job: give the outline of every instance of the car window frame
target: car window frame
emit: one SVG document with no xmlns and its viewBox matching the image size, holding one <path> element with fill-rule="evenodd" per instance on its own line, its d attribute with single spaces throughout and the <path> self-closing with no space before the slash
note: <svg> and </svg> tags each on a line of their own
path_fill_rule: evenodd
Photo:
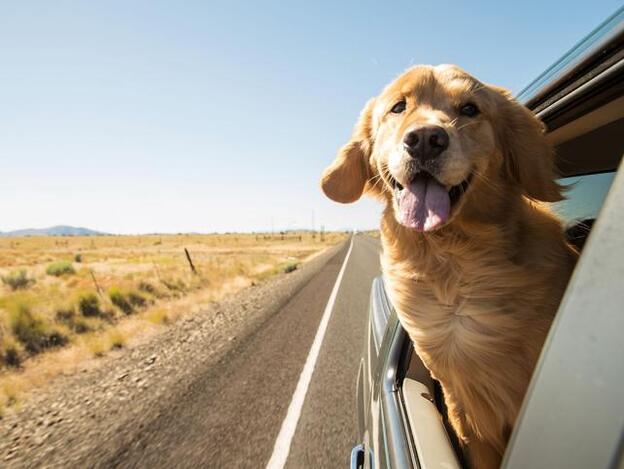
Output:
<svg viewBox="0 0 624 469">
<path fill-rule="evenodd" d="M 414 454 L 413 443 L 409 434 L 409 429 L 400 392 L 400 383 L 404 353 L 406 343 L 411 343 L 407 334 L 400 324 L 396 312 L 393 308 L 387 322 L 379 352 L 380 359 L 374 373 L 374 382 L 379 384 L 375 388 L 372 398 L 379 401 L 381 417 L 380 422 L 380 432 L 381 438 L 375 442 L 377 459 L 382 456 L 378 446 L 382 444 L 384 451 L 384 461 L 379 461 L 381 467 L 419 468 L 420 466 Z M 388 442 L 392 442 L 391 448 Z"/>
</svg>

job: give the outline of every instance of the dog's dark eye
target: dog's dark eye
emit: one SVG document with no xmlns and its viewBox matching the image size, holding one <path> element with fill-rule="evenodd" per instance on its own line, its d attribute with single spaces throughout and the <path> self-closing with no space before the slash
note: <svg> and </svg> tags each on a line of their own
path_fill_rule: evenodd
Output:
<svg viewBox="0 0 624 469">
<path fill-rule="evenodd" d="M 460 114 L 465 116 L 472 117 L 478 115 L 480 111 L 476 105 L 472 103 L 467 103 L 460 108 Z"/>
<path fill-rule="evenodd" d="M 406 102 L 405 100 L 401 100 L 394 105 L 391 110 L 392 113 L 399 114 L 406 110 Z"/>
</svg>

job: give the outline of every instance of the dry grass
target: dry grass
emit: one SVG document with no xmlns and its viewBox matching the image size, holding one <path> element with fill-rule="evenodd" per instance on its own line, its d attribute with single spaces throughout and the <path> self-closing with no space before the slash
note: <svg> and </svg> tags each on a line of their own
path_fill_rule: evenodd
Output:
<svg viewBox="0 0 624 469">
<path fill-rule="evenodd" d="M 14 288 L 12 280 L 0 284 L 0 407 L 14 404 L 23 390 L 41 385 L 60 373 L 72 373 L 86 360 L 132 344 L 141 337 L 156 332 L 182 315 L 199 310 L 202 306 L 275 274 L 295 270 L 304 259 L 345 238 L 343 233 L 326 233 L 323 240 L 306 232 L 275 236 L 247 234 L 203 235 L 0 238 L 0 278 L 17 278 L 18 288 Z M 183 249 L 187 248 L 197 269 L 197 275 L 191 272 Z"/>
<path fill-rule="evenodd" d="M 124 347 L 127 342 L 127 338 L 123 332 L 118 328 L 113 328 L 103 333 L 97 334 L 93 334 L 84 340 L 83 343 L 90 352 L 96 357 L 102 356 L 107 352 L 113 349 L 119 349 Z"/>
</svg>

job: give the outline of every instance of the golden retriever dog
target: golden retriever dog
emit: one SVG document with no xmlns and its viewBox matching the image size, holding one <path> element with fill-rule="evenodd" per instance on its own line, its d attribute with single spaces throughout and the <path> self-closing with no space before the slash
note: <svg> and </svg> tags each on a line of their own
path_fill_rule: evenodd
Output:
<svg viewBox="0 0 624 469">
<path fill-rule="evenodd" d="M 498 468 L 538 357 L 578 255 L 565 241 L 562 225 L 543 203 L 562 200 L 562 187 L 555 182 L 554 154 L 544 135 L 544 125 L 504 89 L 484 84 L 454 65 L 412 67 L 366 104 L 350 140 L 322 175 L 321 186 L 327 197 L 344 204 L 356 201 L 365 192 L 386 203 L 381 223 L 382 268 L 393 304 L 421 359 L 441 385 L 451 422 L 473 469 Z"/>
</svg>

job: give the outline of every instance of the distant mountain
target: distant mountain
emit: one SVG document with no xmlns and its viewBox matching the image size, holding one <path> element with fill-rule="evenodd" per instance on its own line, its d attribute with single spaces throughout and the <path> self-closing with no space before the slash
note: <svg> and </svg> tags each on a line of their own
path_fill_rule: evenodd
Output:
<svg viewBox="0 0 624 469">
<path fill-rule="evenodd" d="M 104 235 L 108 234 L 81 227 L 75 227 L 63 225 L 58 225 L 53 227 L 38 229 L 24 229 L 5 232 L 0 232 L 0 236 L 5 237 L 32 236 L 87 236 Z"/>
</svg>

